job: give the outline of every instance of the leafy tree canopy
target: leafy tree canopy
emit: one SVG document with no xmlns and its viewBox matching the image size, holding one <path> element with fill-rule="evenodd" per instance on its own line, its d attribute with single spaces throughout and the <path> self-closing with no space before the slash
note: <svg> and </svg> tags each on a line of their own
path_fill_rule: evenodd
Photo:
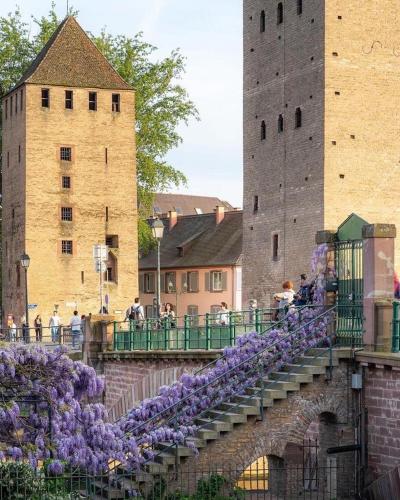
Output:
<svg viewBox="0 0 400 500">
<path fill-rule="evenodd" d="M 185 59 L 178 50 L 173 50 L 167 58 L 156 60 L 157 48 L 143 40 L 142 32 L 131 38 L 123 35 L 111 35 L 104 28 L 98 36 L 89 34 L 96 45 L 125 80 L 136 89 L 136 123 L 138 199 L 141 218 L 146 218 L 150 214 L 154 192 L 163 191 L 172 186 L 177 187 L 186 183 L 185 175 L 165 161 L 166 154 L 173 148 L 178 146 L 182 140 L 178 132 L 178 124 L 187 123 L 192 118 L 198 119 L 198 111 L 179 81 L 185 71 Z M 32 17 L 37 28 L 36 33 L 32 35 L 29 25 L 24 21 L 19 8 L 4 17 L 0 17 L 0 87 L 3 94 L 9 90 L 19 79 L 62 20 L 57 17 L 54 1 L 48 14 L 40 18 Z M 153 242 L 147 225 L 142 222 L 139 226 L 139 238 L 142 251 L 147 251 Z M 78 14 L 74 9 L 70 9 L 70 15 Z"/>
</svg>

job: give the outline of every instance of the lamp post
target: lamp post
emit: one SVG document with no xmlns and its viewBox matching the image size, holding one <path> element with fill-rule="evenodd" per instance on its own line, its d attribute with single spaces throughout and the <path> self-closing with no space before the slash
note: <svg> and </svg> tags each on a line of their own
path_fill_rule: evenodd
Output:
<svg viewBox="0 0 400 500">
<path fill-rule="evenodd" d="M 27 273 L 30 263 L 30 256 L 25 253 L 21 256 L 20 261 L 21 267 L 24 269 L 25 273 L 25 324 L 28 331 L 29 333 L 29 327 L 28 296 L 28 282 Z"/>
<path fill-rule="evenodd" d="M 164 225 L 162 221 L 156 218 L 152 225 L 152 232 L 153 236 L 157 241 L 157 316 L 158 318 L 160 313 L 161 295 L 161 280 L 160 257 L 160 244 L 163 237 L 164 229 Z"/>
</svg>

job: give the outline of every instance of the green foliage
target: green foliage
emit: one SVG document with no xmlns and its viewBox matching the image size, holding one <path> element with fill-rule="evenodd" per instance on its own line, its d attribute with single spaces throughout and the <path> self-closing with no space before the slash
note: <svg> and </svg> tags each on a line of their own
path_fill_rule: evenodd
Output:
<svg viewBox="0 0 400 500">
<path fill-rule="evenodd" d="M 181 123 L 187 124 L 191 118 L 198 119 L 198 113 L 194 103 L 190 100 L 186 91 L 179 83 L 185 68 L 185 59 L 178 50 L 173 50 L 169 56 L 160 60 L 155 59 L 157 48 L 144 41 L 141 32 L 132 38 L 121 35 L 112 35 L 103 30 L 99 36 L 90 35 L 97 46 L 123 78 L 136 90 L 136 128 L 138 199 L 140 215 L 144 219 L 150 215 L 154 192 L 163 191 L 172 186 L 177 187 L 187 182 L 184 174 L 165 161 L 166 154 L 173 148 L 178 146 L 182 139 L 177 130 Z M 48 14 L 40 18 L 33 18 L 38 30 L 37 34 L 31 38 L 29 25 L 22 20 L 19 8 L 4 17 L 0 17 L 0 87 L 3 94 L 15 85 L 61 21 L 57 16 L 54 1 Z M 144 224 L 139 224 L 139 243 L 147 252 L 151 245 L 148 232 Z M 70 15 L 77 15 L 76 10 L 70 9 Z"/>
</svg>

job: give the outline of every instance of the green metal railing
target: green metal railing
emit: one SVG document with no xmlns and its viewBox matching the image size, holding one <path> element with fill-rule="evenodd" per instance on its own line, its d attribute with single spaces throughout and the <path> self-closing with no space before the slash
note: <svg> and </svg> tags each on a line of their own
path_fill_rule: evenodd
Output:
<svg viewBox="0 0 400 500">
<path fill-rule="evenodd" d="M 394 303 L 393 301 L 393 308 L 392 331 L 392 352 L 395 353 L 399 353 L 400 351 L 400 302 L 395 301 Z"/>
<path fill-rule="evenodd" d="M 172 319 L 161 319 L 149 318 L 143 321 L 136 321 L 114 322 L 114 350 L 119 351 L 123 350 L 127 351 L 140 350 L 150 351 L 155 350 L 192 350 L 199 349 L 204 350 L 219 349 L 234 345 L 237 337 L 251 331 L 261 332 L 270 327 L 279 314 L 278 309 L 268 308 L 243 311 L 232 311 L 225 313 L 211 313 L 193 316 L 188 315 Z M 221 318 L 226 319 L 224 323 Z"/>
</svg>

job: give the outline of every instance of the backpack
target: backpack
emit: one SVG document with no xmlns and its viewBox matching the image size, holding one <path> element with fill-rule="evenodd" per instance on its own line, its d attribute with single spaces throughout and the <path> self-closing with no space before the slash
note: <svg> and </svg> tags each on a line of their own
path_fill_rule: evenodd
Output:
<svg viewBox="0 0 400 500">
<path fill-rule="evenodd" d="M 140 308 L 142 306 L 138 305 L 140 306 L 132 306 L 130 309 L 129 316 L 128 316 L 130 320 L 132 320 L 139 321 L 143 319 L 141 316 L 142 316 Z"/>
</svg>

